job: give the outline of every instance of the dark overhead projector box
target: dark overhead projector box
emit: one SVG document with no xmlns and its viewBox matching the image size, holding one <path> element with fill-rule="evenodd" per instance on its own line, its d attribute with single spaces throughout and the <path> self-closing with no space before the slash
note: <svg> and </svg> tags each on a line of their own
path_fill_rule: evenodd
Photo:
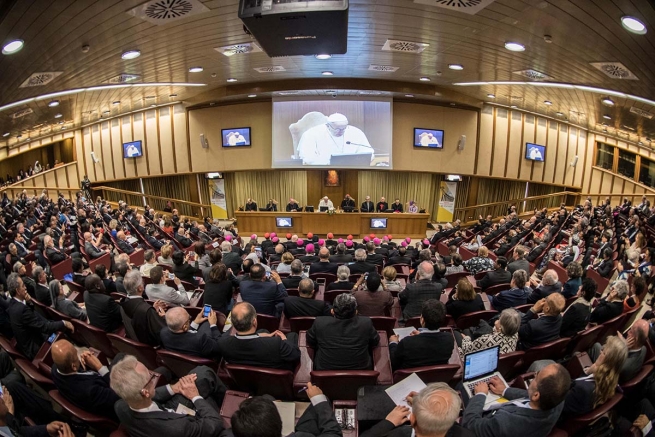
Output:
<svg viewBox="0 0 655 437">
<path fill-rule="evenodd" d="M 239 16 L 248 30 L 255 38 L 266 54 L 272 57 L 281 56 L 312 55 L 321 54 L 345 54 L 347 50 L 348 8 L 348 0 L 240 0 Z"/>
</svg>

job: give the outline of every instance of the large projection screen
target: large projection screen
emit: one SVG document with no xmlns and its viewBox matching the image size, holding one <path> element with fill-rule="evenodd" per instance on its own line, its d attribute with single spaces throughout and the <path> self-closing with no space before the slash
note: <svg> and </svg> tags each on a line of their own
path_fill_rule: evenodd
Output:
<svg viewBox="0 0 655 437">
<path fill-rule="evenodd" d="M 312 167 L 321 168 L 367 168 L 392 169 L 392 99 L 312 99 L 273 99 L 273 110 L 272 168 L 283 168 Z"/>
</svg>

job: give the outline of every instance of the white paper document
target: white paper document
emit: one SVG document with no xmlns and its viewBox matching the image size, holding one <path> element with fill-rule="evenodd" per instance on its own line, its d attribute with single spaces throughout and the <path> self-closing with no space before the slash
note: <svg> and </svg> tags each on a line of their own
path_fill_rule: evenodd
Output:
<svg viewBox="0 0 655 437">
<path fill-rule="evenodd" d="M 384 390 L 396 405 L 410 407 L 410 406 L 405 399 L 412 391 L 419 392 L 427 386 L 414 372 L 412 374 L 398 383 Z"/>
<path fill-rule="evenodd" d="M 278 410 L 280 416 L 282 420 L 282 436 L 287 436 L 293 433 L 295 429 L 295 418 L 296 406 L 294 402 L 280 402 L 276 401 L 274 404 Z"/>
<path fill-rule="evenodd" d="M 394 328 L 393 331 L 395 334 L 399 336 L 399 341 L 408 336 L 417 328 L 411 326 L 410 327 L 398 328 Z"/>
</svg>

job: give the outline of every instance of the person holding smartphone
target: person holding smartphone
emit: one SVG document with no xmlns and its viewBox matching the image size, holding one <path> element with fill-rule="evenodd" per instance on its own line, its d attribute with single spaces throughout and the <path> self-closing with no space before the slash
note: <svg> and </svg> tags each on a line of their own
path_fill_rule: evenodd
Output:
<svg viewBox="0 0 655 437">
<path fill-rule="evenodd" d="M 189 298 L 184 287 L 181 283 L 180 279 L 168 271 L 164 272 L 163 267 L 157 266 L 150 269 L 150 276 L 152 283 L 147 285 L 145 289 L 145 293 L 150 300 L 160 300 L 165 302 L 170 306 L 184 306 L 190 304 Z M 169 279 L 169 275 L 173 275 L 172 280 L 176 286 L 177 290 L 166 283 Z"/>
</svg>

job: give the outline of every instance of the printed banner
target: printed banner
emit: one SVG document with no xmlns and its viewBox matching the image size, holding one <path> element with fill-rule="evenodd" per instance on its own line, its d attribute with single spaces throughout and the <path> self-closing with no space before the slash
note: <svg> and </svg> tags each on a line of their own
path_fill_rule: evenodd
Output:
<svg viewBox="0 0 655 437">
<path fill-rule="evenodd" d="M 211 196 L 211 202 L 212 218 L 218 218 L 227 219 L 228 217 L 227 211 L 226 198 L 223 179 L 207 179 L 209 185 Z"/>
<path fill-rule="evenodd" d="M 437 222 L 450 222 L 453 220 L 455 200 L 456 198 L 456 190 L 457 182 L 440 181 L 440 195 L 439 206 L 437 214 Z"/>
</svg>

